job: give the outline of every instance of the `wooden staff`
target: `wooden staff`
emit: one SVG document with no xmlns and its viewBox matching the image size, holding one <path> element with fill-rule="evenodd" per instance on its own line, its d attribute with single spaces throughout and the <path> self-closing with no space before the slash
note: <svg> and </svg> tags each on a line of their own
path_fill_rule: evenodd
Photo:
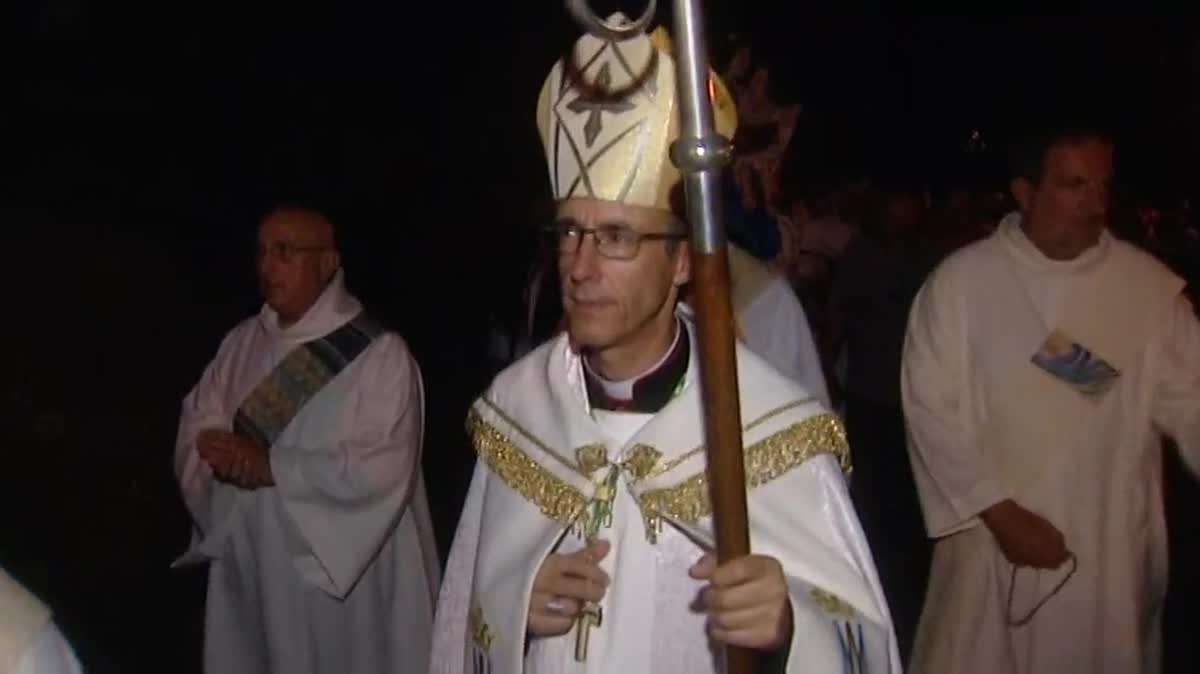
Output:
<svg viewBox="0 0 1200 674">
<path fill-rule="evenodd" d="M 732 308 L 726 238 L 720 211 L 720 172 L 730 158 L 730 141 L 716 134 L 713 118 L 709 67 L 700 0 L 674 0 L 674 39 L 681 135 L 671 148 L 671 159 L 684 177 L 688 221 L 692 228 L 692 263 L 708 472 L 718 559 L 722 563 L 750 554 L 741 418 L 735 346 L 735 322 Z M 593 15 L 586 0 L 566 0 L 569 11 L 589 33 L 608 40 L 623 40 L 642 32 L 653 18 L 657 4 L 651 0 L 639 20 L 616 27 Z M 726 648 L 727 674 L 753 674 L 757 663 L 753 650 L 730 646 Z"/>
</svg>

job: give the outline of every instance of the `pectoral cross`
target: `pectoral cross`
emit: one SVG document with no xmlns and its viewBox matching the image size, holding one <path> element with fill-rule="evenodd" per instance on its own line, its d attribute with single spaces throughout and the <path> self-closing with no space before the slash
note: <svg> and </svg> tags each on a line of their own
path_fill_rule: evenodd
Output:
<svg viewBox="0 0 1200 674">
<path fill-rule="evenodd" d="M 582 663 L 586 660 L 591 627 L 600 627 L 602 623 L 602 608 L 593 604 L 588 604 L 578 618 L 576 626 L 577 634 L 575 649 L 575 660 Z"/>
</svg>

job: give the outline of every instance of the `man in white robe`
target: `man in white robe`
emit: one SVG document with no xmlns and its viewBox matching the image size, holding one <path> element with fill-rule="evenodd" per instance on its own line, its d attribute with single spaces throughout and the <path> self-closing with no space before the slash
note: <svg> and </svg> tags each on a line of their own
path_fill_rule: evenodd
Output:
<svg viewBox="0 0 1200 674">
<path fill-rule="evenodd" d="M 558 204 L 555 234 L 568 330 L 504 371 L 473 406 L 468 419 L 479 459 L 456 534 L 439 600 L 431 672 L 445 674 L 718 672 L 725 644 L 746 647 L 785 664 L 786 672 L 898 672 L 898 657 L 886 605 L 841 472 L 846 451 L 842 426 L 813 396 L 741 345 L 737 349 L 746 458 L 752 554 L 717 567 L 707 481 L 694 328 L 676 303 L 690 275 L 685 226 L 669 207 L 679 178 L 666 153 L 676 129 L 674 66 L 668 38 L 662 31 L 615 44 L 584 36 L 572 55 L 583 66 L 579 79 L 566 79 L 562 61 L 553 68 L 539 99 L 539 122 Z M 720 133 L 730 135 L 737 118 L 723 86 L 714 79 L 714 107 Z"/>
<path fill-rule="evenodd" d="M 929 535 L 936 540 L 929 588 L 910 667 L 913 674 L 968 672 L 983 674 L 1148 674 L 1160 671 L 1160 624 L 1167 577 L 1160 433 L 1172 435 L 1193 469 L 1200 465 L 1200 326 L 1181 291 L 1182 281 L 1152 258 L 1105 231 L 1114 147 L 1099 133 L 1067 130 L 1049 134 L 1029 145 L 1012 186 L 1021 211 L 1006 217 L 993 235 L 952 255 L 928 278 L 911 311 L 901 377 L 913 467 Z"/>
<path fill-rule="evenodd" d="M 423 391 L 419 369 L 401 338 L 370 323 L 360 304 L 346 289 L 330 222 L 307 209 L 283 208 L 272 212 L 260 225 L 258 274 L 266 301 L 261 311 L 233 329 L 184 403 L 174 460 L 180 488 L 195 525 L 192 547 L 178 563 L 210 563 L 203 663 L 209 674 L 392 674 L 426 669 L 439 570 L 421 470 Z"/>
</svg>

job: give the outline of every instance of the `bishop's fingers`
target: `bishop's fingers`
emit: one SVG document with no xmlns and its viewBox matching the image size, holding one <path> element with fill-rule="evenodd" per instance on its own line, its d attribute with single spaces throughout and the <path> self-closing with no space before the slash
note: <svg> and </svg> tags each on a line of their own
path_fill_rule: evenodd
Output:
<svg viewBox="0 0 1200 674">
<path fill-rule="evenodd" d="M 589 579 L 567 576 L 560 576 L 549 581 L 544 589 L 553 595 L 590 602 L 598 602 L 602 600 L 605 594 L 605 586 Z"/>
</svg>

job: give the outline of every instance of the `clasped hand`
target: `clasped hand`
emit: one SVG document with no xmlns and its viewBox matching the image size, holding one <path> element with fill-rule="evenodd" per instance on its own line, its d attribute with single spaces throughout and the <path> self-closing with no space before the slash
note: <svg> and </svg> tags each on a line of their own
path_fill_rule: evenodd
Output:
<svg viewBox="0 0 1200 674">
<path fill-rule="evenodd" d="M 981 519 L 990 530 L 1003 554 L 1013 566 L 1055 570 L 1070 558 L 1071 553 L 1066 544 L 1064 534 L 1046 519 L 1011 500 L 1004 500 L 981 513 Z"/>
<path fill-rule="evenodd" d="M 211 429 L 200 432 L 196 438 L 197 451 L 201 459 L 210 466 L 215 476 L 220 480 L 245 489 L 253 489 L 274 485 L 268 451 L 247 438 L 222 430 Z"/>
<path fill-rule="evenodd" d="M 774 558 L 757 555 L 746 556 L 718 566 L 714 555 L 705 555 L 688 571 L 692 578 L 710 583 L 703 591 L 702 600 L 708 616 L 709 631 L 713 638 L 726 644 L 765 650 L 779 649 L 791 636 L 791 612 L 786 583 L 781 565 Z M 587 604 L 601 602 L 611 581 L 599 564 L 610 551 L 608 541 L 597 541 L 574 553 L 549 555 L 542 564 L 535 578 L 530 601 L 527 631 L 532 636 L 558 636 L 568 633 Z"/>
</svg>

